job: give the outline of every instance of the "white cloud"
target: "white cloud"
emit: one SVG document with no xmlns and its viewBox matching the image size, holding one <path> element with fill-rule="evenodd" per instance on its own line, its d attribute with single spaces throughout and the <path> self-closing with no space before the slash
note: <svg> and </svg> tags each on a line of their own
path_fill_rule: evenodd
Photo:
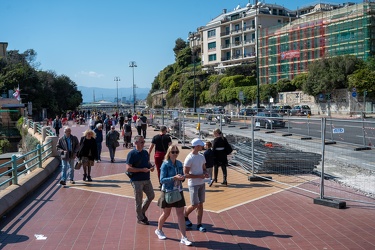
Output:
<svg viewBox="0 0 375 250">
<path fill-rule="evenodd" d="M 87 71 L 82 71 L 78 74 L 91 77 L 95 78 L 99 78 L 104 77 L 104 74 L 101 74 L 93 71 L 85 72 Z"/>
</svg>

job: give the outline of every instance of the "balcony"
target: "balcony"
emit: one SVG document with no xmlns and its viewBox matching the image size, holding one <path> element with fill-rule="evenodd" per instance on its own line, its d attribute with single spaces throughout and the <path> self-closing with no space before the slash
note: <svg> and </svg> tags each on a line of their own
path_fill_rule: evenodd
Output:
<svg viewBox="0 0 375 250">
<path fill-rule="evenodd" d="M 243 57 L 243 55 L 241 54 L 236 54 L 238 55 L 234 55 L 233 54 L 232 59 L 236 60 L 234 59 L 242 59 Z"/>
<path fill-rule="evenodd" d="M 225 36 L 229 36 L 231 34 L 230 31 L 223 31 L 225 32 L 221 32 L 220 35 L 221 37 Z"/>
<path fill-rule="evenodd" d="M 230 43 L 228 44 L 221 45 L 221 49 L 227 49 L 231 48 L 231 44 Z"/>
<path fill-rule="evenodd" d="M 233 43 L 233 47 L 241 46 L 242 45 L 242 41 L 236 41 Z"/>
<path fill-rule="evenodd" d="M 251 52 L 249 53 L 245 53 L 244 58 L 251 57 L 255 57 L 256 55 L 256 53 L 255 52 Z"/>
<path fill-rule="evenodd" d="M 222 56 L 221 61 L 228 61 L 232 59 L 229 57 L 223 57 Z"/>
<path fill-rule="evenodd" d="M 231 30 L 231 34 L 243 33 L 242 32 L 242 28 L 237 29 Z"/>
<path fill-rule="evenodd" d="M 243 41 L 244 45 L 251 44 L 255 44 L 255 39 L 248 39 Z"/>
</svg>

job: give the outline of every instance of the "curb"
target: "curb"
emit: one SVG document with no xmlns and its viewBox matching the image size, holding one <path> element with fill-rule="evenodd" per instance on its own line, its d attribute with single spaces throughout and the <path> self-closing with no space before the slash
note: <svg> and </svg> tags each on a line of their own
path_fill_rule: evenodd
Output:
<svg viewBox="0 0 375 250">
<path fill-rule="evenodd" d="M 22 201 L 37 188 L 56 170 L 60 163 L 57 157 L 49 157 L 43 164 L 42 168 L 38 168 L 33 171 L 28 175 L 21 179 L 19 181 L 18 185 L 12 185 L 1 191 L 0 192 L 0 216 L 3 216 L 17 205 Z"/>
</svg>

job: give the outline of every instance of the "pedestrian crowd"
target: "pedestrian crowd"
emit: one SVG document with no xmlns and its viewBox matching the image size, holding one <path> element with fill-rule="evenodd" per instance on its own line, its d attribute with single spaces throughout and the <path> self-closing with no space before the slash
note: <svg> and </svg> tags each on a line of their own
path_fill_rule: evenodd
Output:
<svg viewBox="0 0 375 250">
<path fill-rule="evenodd" d="M 152 137 L 150 147 L 146 151 L 145 146 L 146 133 L 148 124 L 147 118 L 142 114 L 132 116 L 130 112 L 126 114 L 120 113 L 117 117 L 117 113 L 111 117 L 107 115 L 91 114 L 87 128 L 80 139 L 73 135 L 69 126 L 64 126 L 64 135 L 58 139 L 57 149 L 61 157 L 61 175 L 60 185 L 66 185 L 68 180 L 71 184 L 75 184 L 74 175 L 74 170 L 82 167 L 84 172 L 82 180 L 89 182 L 93 181 L 91 174 L 93 165 L 102 161 L 101 155 L 103 140 L 108 148 L 111 163 L 115 162 L 116 148 L 120 146 L 119 140 L 123 138 L 123 147 L 131 148 L 126 157 L 125 171 L 129 178 L 134 193 L 137 222 L 142 225 L 150 225 L 149 221 L 146 215 L 149 207 L 155 196 L 154 188 L 151 182 L 151 173 L 156 169 L 159 182 L 160 197 L 158 199 L 157 204 L 162 210 L 155 233 L 159 240 L 164 240 L 168 238 L 163 231 L 163 227 L 174 208 L 177 215 L 179 231 L 181 235 L 180 243 L 189 246 L 193 244 L 187 237 L 186 230 L 192 228 L 193 224 L 189 217 L 194 210 L 196 215 L 196 230 L 203 232 L 208 231 L 203 223 L 203 218 L 206 188 L 206 179 L 210 188 L 218 179 L 218 169 L 222 168 L 223 178 L 222 185 L 227 185 L 227 155 L 231 153 L 231 147 L 219 129 L 214 130 L 215 139 L 211 142 L 196 138 L 191 141 L 191 151 L 182 162 L 178 158 L 180 151 L 178 145 L 173 144 L 171 137 L 167 133 L 167 129 L 165 125 L 160 126 L 160 133 Z M 185 200 L 183 192 L 183 184 L 185 180 L 189 191 L 190 205 Z M 59 129 L 63 127 L 59 125 L 59 115 L 52 123 L 59 137 Z M 132 141 L 132 123 L 137 132 Z M 154 150 L 154 166 L 151 162 L 150 157 Z M 115 127 L 119 123 L 119 132 Z"/>
</svg>

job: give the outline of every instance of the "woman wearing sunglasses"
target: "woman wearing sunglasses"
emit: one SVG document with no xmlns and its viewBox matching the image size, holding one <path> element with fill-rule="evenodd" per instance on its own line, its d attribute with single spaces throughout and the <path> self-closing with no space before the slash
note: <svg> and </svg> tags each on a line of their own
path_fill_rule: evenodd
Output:
<svg viewBox="0 0 375 250">
<path fill-rule="evenodd" d="M 189 241 L 186 236 L 186 230 L 184 214 L 184 208 L 186 204 L 183 194 L 182 187 L 182 183 L 185 179 L 182 162 L 177 159 L 179 153 L 179 149 L 176 145 L 172 145 L 168 147 L 164 161 L 161 167 L 160 182 L 162 185 L 161 191 L 162 189 L 161 195 L 158 201 L 158 206 L 162 208 L 163 212 L 158 220 L 158 227 L 155 232 L 159 239 L 163 240 L 167 238 L 162 230 L 163 225 L 169 216 L 173 207 L 177 208 L 176 209 L 176 213 L 178 218 L 178 223 L 181 235 L 181 239 L 180 243 L 187 245 L 192 245 L 192 242 Z M 182 199 L 176 202 L 170 204 L 166 202 L 165 197 L 165 193 L 176 189 L 179 189 Z"/>
</svg>

